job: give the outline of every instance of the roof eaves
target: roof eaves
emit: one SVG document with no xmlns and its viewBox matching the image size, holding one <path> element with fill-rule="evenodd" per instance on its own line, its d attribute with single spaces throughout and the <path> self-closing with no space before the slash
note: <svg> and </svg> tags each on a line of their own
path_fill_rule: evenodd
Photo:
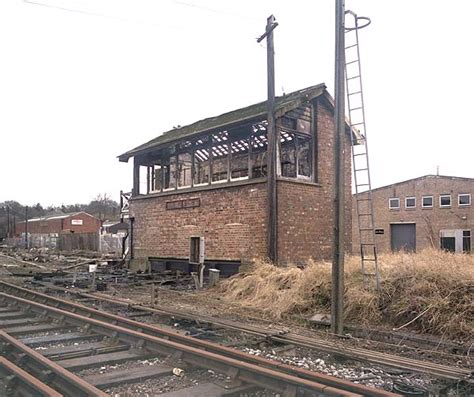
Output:
<svg viewBox="0 0 474 397">
<path fill-rule="evenodd" d="M 257 118 L 265 117 L 267 113 L 266 108 L 266 100 L 246 107 L 235 110 L 213 117 L 207 118 L 186 126 L 168 131 L 149 141 L 137 147 L 118 156 L 120 162 L 127 162 L 129 158 L 147 151 L 147 150 L 185 138 L 228 126 L 244 122 L 249 122 Z M 307 101 L 324 94 L 326 88 L 325 84 L 314 85 L 276 98 L 275 114 L 281 115 Z M 239 113 L 243 117 L 238 117 Z M 214 124 L 213 120 L 218 120 Z M 193 125 L 196 128 L 192 129 Z"/>
</svg>

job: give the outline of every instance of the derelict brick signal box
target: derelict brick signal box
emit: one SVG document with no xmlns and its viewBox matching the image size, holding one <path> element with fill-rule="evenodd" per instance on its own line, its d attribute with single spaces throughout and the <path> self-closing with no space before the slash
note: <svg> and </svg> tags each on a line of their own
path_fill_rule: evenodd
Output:
<svg viewBox="0 0 474 397">
<path fill-rule="evenodd" d="M 188 266 L 190 262 L 199 264 L 197 235 L 204 238 L 199 243 L 201 256 L 201 245 L 205 240 L 206 268 L 215 266 L 224 274 L 238 270 L 238 265 L 267 256 L 267 120 L 266 101 L 199 121 L 190 125 L 175 128 L 142 145 L 119 156 L 121 162 L 134 158 L 133 189 L 130 204 L 130 217 L 133 221 L 132 251 L 134 255 L 131 265 L 153 262 L 157 269 L 169 268 L 173 262 Z M 334 142 L 333 101 L 323 85 L 319 84 L 276 98 L 275 107 L 276 130 L 278 147 L 276 160 L 277 218 L 277 255 L 279 263 L 296 263 L 331 258 L 333 241 L 334 161 Z M 345 150 L 346 211 L 346 247 L 351 248 L 351 165 L 350 150 Z M 349 127 L 345 147 L 350 148 Z"/>
</svg>

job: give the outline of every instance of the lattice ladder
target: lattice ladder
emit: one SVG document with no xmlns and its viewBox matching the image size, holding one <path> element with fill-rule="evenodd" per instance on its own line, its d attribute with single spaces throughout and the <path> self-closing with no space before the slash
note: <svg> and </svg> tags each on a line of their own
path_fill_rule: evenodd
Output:
<svg viewBox="0 0 474 397">
<path fill-rule="evenodd" d="M 370 19 L 365 17 L 359 17 L 349 9 L 346 13 L 346 21 L 353 18 L 353 27 L 345 27 L 345 70 L 348 114 L 351 130 L 352 158 L 355 189 L 355 202 L 360 242 L 361 265 L 364 285 L 369 286 L 368 278 L 375 279 L 376 288 L 380 289 L 380 276 L 378 266 L 377 250 L 375 238 L 375 229 L 370 174 L 364 104 L 361 71 L 359 45 L 358 30 L 370 24 Z"/>
</svg>

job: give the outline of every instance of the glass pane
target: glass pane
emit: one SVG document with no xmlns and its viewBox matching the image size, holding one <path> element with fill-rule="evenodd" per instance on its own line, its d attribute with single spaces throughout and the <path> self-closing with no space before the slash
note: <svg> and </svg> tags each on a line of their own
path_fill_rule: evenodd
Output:
<svg viewBox="0 0 474 397">
<path fill-rule="evenodd" d="M 242 140 L 237 140 L 231 143 L 231 178 L 233 179 L 248 178 L 248 174 L 249 148 L 248 139 L 240 139 Z"/>
<path fill-rule="evenodd" d="M 431 197 L 424 197 L 423 200 L 423 207 L 432 207 L 433 205 L 433 198 Z"/>
<path fill-rule="evenodd" d="M 209 151 L 209 137 L 206 136 L 198 140 L 195 145 L 194 160 L 194 186 L 204 184 L 208 184 L 210 180 Z"/>
<path fill-rule="evenodd" d="M 298 142 L 297 143 L 298 151 L 298 176 L 311 177 L 311 157 L 312 159 L 311 152 L 311 143 L 310 138 L 303 137 L 297 136 Z"/>
<path fill-rule="evenodd" d="M 282 176 L 289 177 L 297 177 L 296 168 L 296 153 L 295 134 L 284 131 L 281 131 L 280 135 L 281 143 L 281 170 Z"/>
<path fill-rule="evenodd" d="M 168 162 L 163 165 L 164 181 L 164 190 L 168 190 L 175 189 L 176 187 L 176 156 L 173 156 L 169 157 Z"/>
<path fill-rule="evenodd" d="M 451 197 L 449 196 L 441 196 L 441 198 L 440 200 L 441 206 L 450 206 L 451 204 Z"/>
<path fill-rule="evenodd" d="M 466 194 L 463 194 L 459 195 L 459 205 L 470 205 L 470 195 Z"/>
<path fill-rule="evenodd" d="M 212 157 L 212 182 L 220 182 L 228 180 L 228 158 L 229 154 L 228 141 L 228 135 L 227 131 L 223 131 L 213 135 L 212 150 L 211 149 Z"/>
<path fill-rule="evenodd" d="M 187 187 L 191 186 L 191 171 L 192 157 L 190 151 L 185 153 L 180 153 L 178 156 L 178 187 Z"/>
</svg>

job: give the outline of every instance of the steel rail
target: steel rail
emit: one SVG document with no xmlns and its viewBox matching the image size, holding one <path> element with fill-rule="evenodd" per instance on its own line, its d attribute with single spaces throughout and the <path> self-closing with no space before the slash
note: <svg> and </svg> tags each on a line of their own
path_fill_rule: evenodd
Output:
<svg viewBox="0 0 474 397">
<path fill-rule="evenodd" d="M 272 360 L 247 354 L 238 350 L 223 346 L 207 341 L 172 332 L 154 325 L 143 323 L 113 314 L 61 299 L 4 282 L 0 282 L 0 286 L 8 287 L 11 291 L 20 292 L 24 295 L 41 302 L 79 314 L 117 325 L 125 328 L 139 330 L 143 333 L 181 343 L 210 352 L 271 369 L 275 369 L 300 378 L 349 391 L 367 396 L 380 397 L 387 397 L 396 395 L 387 391 L 366 386 L 308 370 L 297 368 Z"/>
<path fill-rule="evenodd" d="M 25 345 L 5 332 L 0 329 L 0 352 L 3 357 L 11 357 L 17 362 L 21 362 L 22 368 L 34 376 L 37 376 L 40 381 L 44 380 L 56 390 L 65 396 L 78 397 L 107 397 L 108 395 L 62 367 L 56 363 L 46 358 L 36 351 Z"/>
<path fill-rule="evenodd" d="M 56 320 L 77 326 L 86 327 L 89 331 L 107 336 L 112 339 L 123 341 L 133 347 L 152 353 L 169 357 L 183 361 L 194 366 L 211 369 L 221 373 L 226 373 L 232 378 L 261 387 L 279 392 L 287 396 L 316 396 L 321 394 L 329 396 L 342 396 L 353 397 L 362 395 L 329 386 L 316 382 L 296 377 L 292 375 L 238 360 L 207 351 L 126 328 L 87 317 L 8 294 L 0 293 L 0 300 L 8 301 L 32 312 L 45 315 Z"/>
<path fill-rule="evenodd" d="M 6 390 L 3 390 L 7 393 L 15 391 L 16 395 L 31 397 L 35 396 L 40 397 L 62 397 L 63 395 L 31 375 L 5 358 L 0 356 L 0 378 L 5 385 Z"/>
<path fill-rule="evenodd" d="M 234 323 L 230 324 L 224 320 L 209 319 L 208 322 L 228 328 L 238 330 L 258 336 L 264 337 L 269 340 L 280 343 L 291 344 L 324 352 L 330 354 L 335 354 L 355 360 L 364 361 L 410 371 L 427 374 L 444 379 L 474 383 L 473 372 L 471 369 L 454 367 L 444 365 L 370 350 L 345 346 L 339 346 L 333 342 L 302 336 L 291 332 L 283 334 L 269 333 L 263 328 L 256 326 L 247 326 Z M 98 300 L 102 300 L 113 304 L 127 306 L 134 309 L 146 311 L 158 314 L 190 319 L 202 322 L 206 322 L 206 318 L 182 313 L 170 310 L 152 308 L 109 298 L 96 294 L 81 293 L 76 291 L 75 294 L 86 297 Z"/>
</svg>

